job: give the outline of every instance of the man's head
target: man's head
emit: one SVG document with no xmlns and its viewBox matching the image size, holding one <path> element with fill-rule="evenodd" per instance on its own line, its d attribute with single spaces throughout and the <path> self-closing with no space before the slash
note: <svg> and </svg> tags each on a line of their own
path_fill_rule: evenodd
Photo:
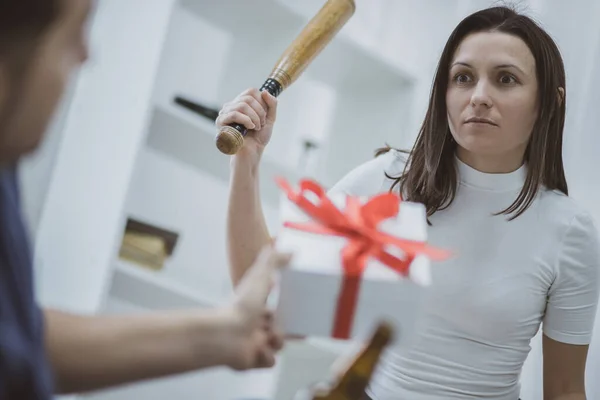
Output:
<svg viewBox="0 0 600 400">
<path fill-rule="evenodd" d="M 0 4 L 0 164 L 15 161 L 21 156 L 37 148 L 59 103 L 72 72 L 87 59 L 87 46 L 85 40 L 85 28 L 91 6 L 91 0 L 2 0 Z"/>
</svg>

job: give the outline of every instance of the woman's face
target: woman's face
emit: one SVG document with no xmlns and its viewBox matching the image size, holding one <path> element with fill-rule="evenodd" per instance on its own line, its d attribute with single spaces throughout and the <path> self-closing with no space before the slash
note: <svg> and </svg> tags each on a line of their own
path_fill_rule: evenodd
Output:
<svg viewBox="0 0 600 400">
<path fill-rule="evenodd" d="M 449 81 L 446 98 L 449 125 L 451 133 L 458 146 L 457 155 L 463 161 L 485 172 L 509 172 L 517 168 L 522 164 L 523 156 L 538 114 L 538 88 L 535 59 L 526 44 L 518 37 L 499 32 L 483 32 L 468 35 L 458 47 L 451 62 L 449 70 Z"/>
</svg>

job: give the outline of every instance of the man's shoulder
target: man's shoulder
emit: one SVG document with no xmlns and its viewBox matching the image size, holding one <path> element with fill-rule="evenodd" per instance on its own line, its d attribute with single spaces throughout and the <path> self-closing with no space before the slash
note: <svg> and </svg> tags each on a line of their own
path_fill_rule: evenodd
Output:
<svg viewBox="0 0 600 400">
<path fill-rule="evenodd" d="M 9 193 L 14 196 L 16 201 L 20 200 L 19 199 L 19 191 L 17 175 L 17 167 L 13 165 L 4 167 L 0 167 L 0 189 L 5 193 Z"/>
<path fill-rule="evenodd" d="M 399 177 L 402 173 L 406 164 L 407 154 L 395 149 L 391 149 L 386 152 L 378 155 L 372 159 L 359 165 L 350 171 L 330 189 L 330 193 L 335 193 L 342 192 L 350 195 L 359 196 L 372 196 L 390 190 L 395 178 Z"/>
</svg>

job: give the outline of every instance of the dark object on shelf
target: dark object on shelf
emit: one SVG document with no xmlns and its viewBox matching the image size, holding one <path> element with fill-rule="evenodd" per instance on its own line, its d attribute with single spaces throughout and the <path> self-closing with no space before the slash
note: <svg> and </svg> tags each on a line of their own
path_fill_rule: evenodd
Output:
<svg viewBox="0 0 600 400">
<path fill-rule="evenodd" d="M 219 111 L 213 108 L 188 99 L 181 96 L 175 96 L 174 101 L 177 104 L 205 118 L 209 119 L 214 122 L 217 119 Z"/>
<path fill-rule="evenodd" d="M 303 143 L 304 145 L 304 151 L 307 152 L 308 152 L 314 149 L 318 148 L 318 143 L 309 139 L 305 139 Z"/>
<path fill-rule="evenodd" d="M 314 151 L 318 149 L 319 145 L 318 143 L 309 139 L 304 139 L 303 144 L 303 150 L 298 163 L 298 167 L 300 172 L 304 174 L 306 170 L 310 163 L 314 153 Z"/>
</svg>

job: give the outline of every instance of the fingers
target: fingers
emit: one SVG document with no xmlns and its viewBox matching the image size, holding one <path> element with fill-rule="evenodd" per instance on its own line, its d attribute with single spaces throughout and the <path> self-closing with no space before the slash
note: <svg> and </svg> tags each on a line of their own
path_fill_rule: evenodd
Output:
<svg viewBox="0 0 600 400">
<path fill-rule="evenodd" d="M 256 260 L 254 264 L 256 266 L 254 268 L 265 273 L 269 273 L 276 270 L 286 266 L 290 262 L 291 258 L 291 253 L 285 252 L 281 252 L 276 249 L 274 243 L 269 243 L 268 245 L 264 246 Z"/>
<path fill-rule="evenodd" d="M 276 351 L 280 350 L 283 346 L 285 339 L 285 335 L 282 330 L 278 328 L 276 324 L 274 315 L 272 311 L 265 311 L 263 319 L 261 328 L 267 335 L 267 339 L 266 341 L 267 345 Z"/>
<path fill-rule="evenodd" d="M 268 335 L 266 344 L 262 347 L 258 354 L 258 358 L 257 363 L 259 367 L 272 367 L 275 363 L 275 355 L 283 348 L 284 342 L 284 336 L 282 332 L 276 329 L 272 329 L 267 333 Z"/>
<path fill-rule="evenodd" d="M 253 359 L 252 364 L 250 368 L 265 368 L 272 367 L 275 363 L 275 356 L 278 350 L 270 345 L 271 339 L 271 334 L 268 330 L 262 329 L 255 335 L 254 348 L 252 349 Z"/>
<path fill-rule="evenodd" d="M 255 367 L 260 368 L 269 368 L 275 365 L 276 357 L 275 359 L 276 354 L 280 351 L 283 346 L 283 341 L 279 335 L 272 333 L 268 333 L 268 336 L 266 340 L 257 350 L 255 362 Z"/>
<path fill-rule="evenodd" d="M 256 279 L 255 283 L 263 290 L 264 300 L 266 301 L 267 296 L 273 288 L 274 284 L 274 273 L 280 269 L 288 265 L 291 259 L 291 253 L 283 253 L 275 250 L 274 245 L 267 245 L 262 251 L 253 267 L 256 271 Z M 260 279 L 260 285 L 258 282 Z"/>
<path fill-rule="evenodd" d="M 261 93 L 262 93 L 259 89 L 255 88 L 251 88 L 247 89 L 238 96 L 239 97 L 250 96 L 257 100 L 266 111 L 267 108 L 267 104 L 262 98 Z"/>
<path fill-rule="evenodd" d="M 272 123 L 276 120 L 277 108 L 277 98 L 276 98 L 266 91 L 260 93 L 263 100 L 266 104 L 267 107 L 266 120 L 267 123 Z"/>
<path fill-rule="evenodd" d="M 232 124 L 239 124 L 244 126 L 248 129 L 255 129 L 256 125 L 252 120 L 252 118 L 242 112 L 238 111 L 229 111 L 231 112 L 224 113 L 218 116 L 216 122 L 217 126 L 220 127 Z"/>
<path fill-rule="evenodd" d="M 271 349 L 265 348 L 259 354 L 257 358 L 257 368 L 270 368 L 274 366 L 275 364 L 275 357 L 274 353 Z"/>
<path fill-rule="evenodd" d="M 248 279 L 251 280 L 255 287 L 260 287 L 264 292 L 268 292 L 272 286 L 273 273 L 287 265 L 291 259 L 291 254 L 277 251 L 273 245 L 269 244 L 262 249 L 254 264 L 251 267 L 250 271 L 248 271 Z"/>
<path fill-rule="evenodd" d="M 254 111 L 258 114 L 263 125 L 265 121 L 267 115 L 268 107 L 267 103 L 262 99 L 261 92 L 256 89 L 248 89 L 247 91 L 239 96 L 239 101 L 243 101 L 250 105 Z"/>
<path fill-rule="evenodd" d="M 223 118 L 227 118 L 228 116 L 233 114 L 233 116 L 238 113 L 247 117 L 252 121 L 252 125 L 245 126 L 250 129 L 260 130 L 265 123 L 267 112 L 265 108 L 253 97 L 249 95 L 246 95 L 241 97 L 237 100 L 231 103 L 225 104 L 220 113 Z"/>
<path fill-rule="evenodd" d="M 268 345 L 273 349 L 276 351 L 278 351 L 282 349 L 284 345 L 284 333 L 280 330 L 276 328 L 274 328 L 270 334 Z"/>
<path fill-rule="evenodd" d="M 269 244 L 260 253 L 255 262 L 245 274 L 236 291 L 238 299 L 238 303 L 246 309 L 258 312 L 262 311 L 273 286 L 274 274 L 277 270 L 287 265 L 291 258 L 291 254 L 276 251 L 273 245 Z"/>
<path fill-rule="evenodd" d="M 256 324 L 251 332 L 246 332 L 244 339 L 245 345 L 249 347 L 242 354 L 251 355 L 251 358 L 240 364 L 246 364 L 242 369 L 257 368 L 264 368 L 271 367 L 275 364 L 276 358 L 276 354 L 283 348 L 284 342 L 284 336 L 282 332 L 276 328 L 273 322 L 272 314 L 265 313 L 262 323 Z"/>
<path fill-rule="evenodd" d="M 260 130 L 266 124 L 268 113 L 268 105 L 261 93 L 258 89 L 252 88 L 243 92 L 231 102 L 225 104 L 220 111 L 216 122 L 219 127 L 226 125 L 235 123 L 244 125 L 247 129 Z"/>
<path fill-rule="evenodd" d="M 257 122 L 258 129 L 263 126 L 264 126 L 266 122 L 267 110 L 266 106 L 264 105 L 258 100 L 254 97 L 248 95 L 243 97 L 239 100 L 244 102 L 242 103 L 248 106 L 255 117 L 258 123 Z"/>
</svg>

